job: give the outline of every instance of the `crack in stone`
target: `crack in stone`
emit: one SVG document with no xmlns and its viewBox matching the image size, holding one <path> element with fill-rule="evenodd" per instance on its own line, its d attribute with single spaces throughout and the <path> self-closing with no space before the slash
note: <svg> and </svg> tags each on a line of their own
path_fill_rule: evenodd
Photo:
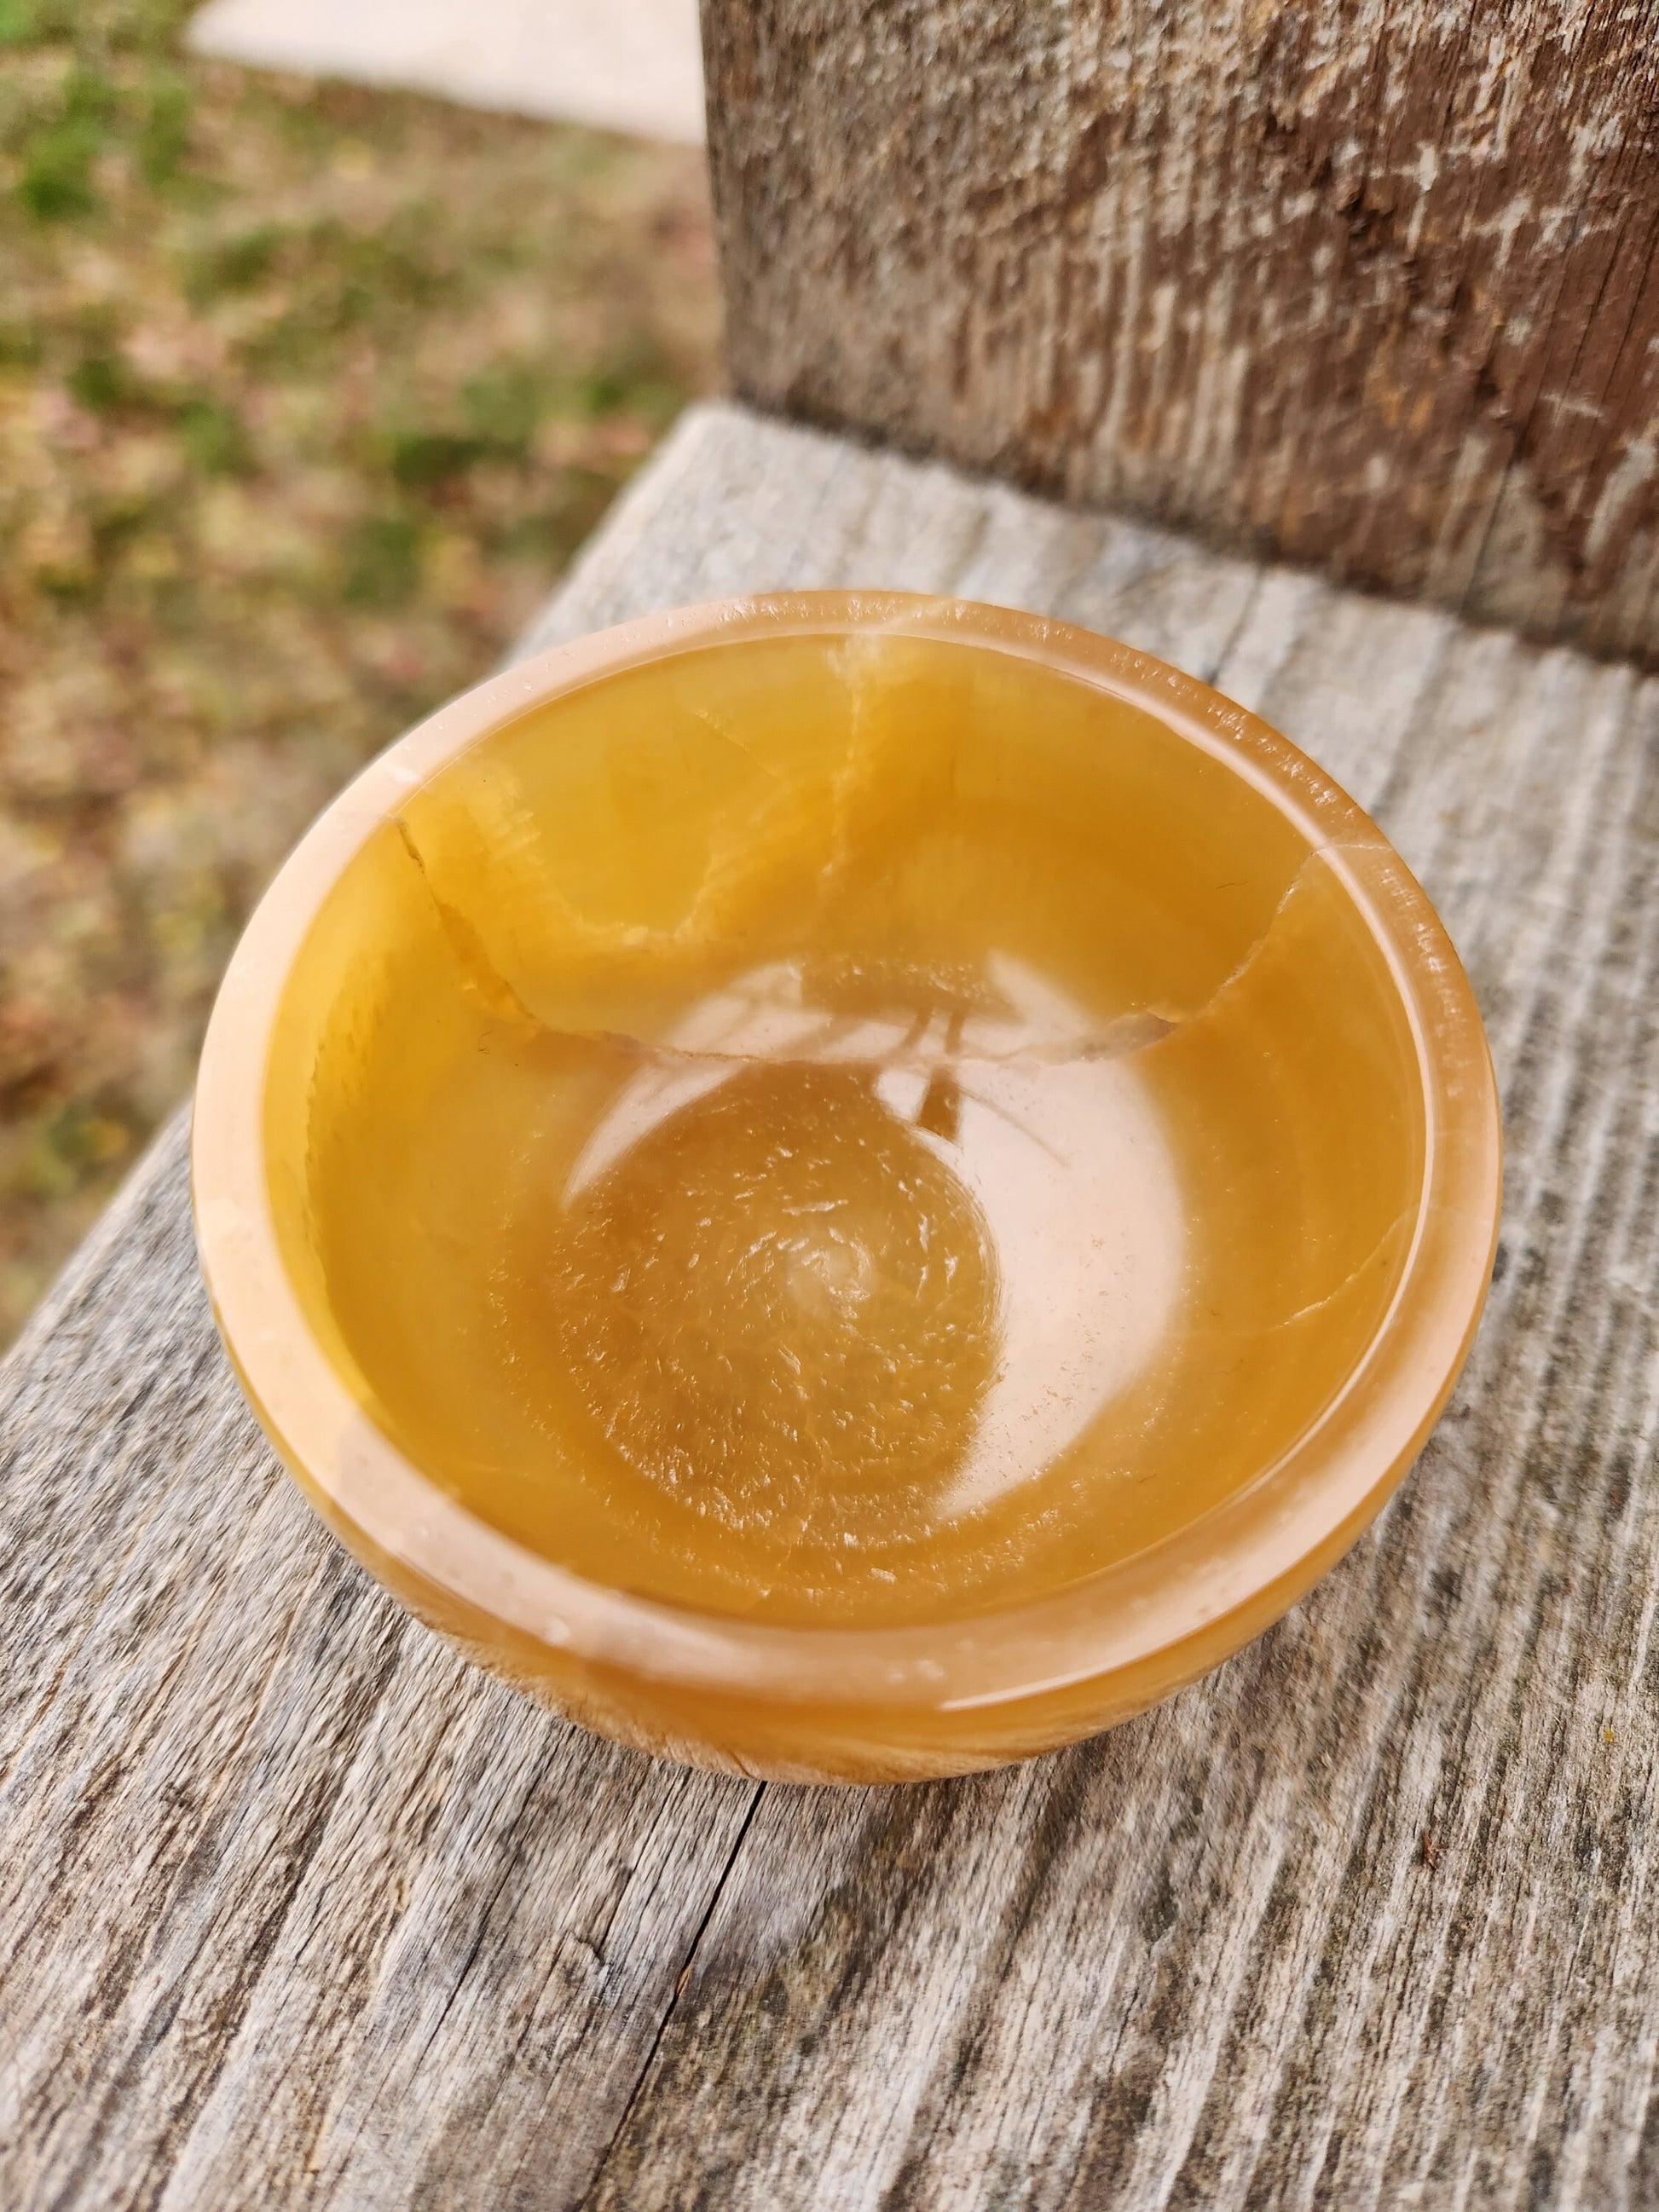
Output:
<svg viewBox="0 0 1659 2212">
<path fill-rule="evenodd" d="M 1326 842 L 1310 848 L 1257 936 L 1236 963 L 1194 1008 L 1143 1008 L 1123 1014 L 1091 1033 L 1045 1043 L 1025 1042 L 999 1052 L 962 1037 L 962 1008 L 943 994 L 936 1012 L 915 1013 L 899 1042 L 878 1051 L 848 1050 L 860 1024 L 826 1006 L 817 1029 L 788 1046 L 769 1049 L 728 1050 L 648 1040 L 623 1030 L 563 1027 L 548 1023 L 532 1011 L 490 957 L 481 934 L 468 915 L 442 895 L 405 817 L 395 816 L 392 823 L 427 890 L 441 927 L 464 975 L 496 1018 L 537 1038 L 591 1046 L 647 1064 L 691 1066 L 869 1065 L 932 1080 L 943 1065 L 956 1068 L 1056 1066 L 1133 1058 L 1206 1018 L 1255 967 L 1315 864 L 1342 847 Z M 936 1017 L 949 1015 L 948 1036 L 943 1047 L 928 1042 Z"/>
<path fill-rule="evenodd" d="M 483 933 L 467 913 L 444 895 L 407 819 L 397 815 L 392 823 L 425 890 L 461 974 L 490 1015 L 525 1037 L 602 1050 L 635 1066 L 718 1071 L 763 1065 L 866 1066 L 918 1080 L 917 1115 L 950 1118 L 966 1097 L 1000 1113 L 999 1102 L 973 1084 L 974 1073 L 1005 1068 L 1041 1069 L 1134 1058 L 1212 1015 L 1256 968 L 1316 866 L 1344 848 L 1338 840 L 1310 844 L 1261 927 L 1237 961 L 1194 1006 L 1142 1007 L 1097 1027 L 997 1048 L 996 1040 L 971 1033 L 977 1024 L 1066 1018 L 1065 1003 L 1036 996 L 1023 1006 L 992 977 L 871 972 L 856 963 L 815 976 L 780 963 L 778 989 L 768 994 L 768 970 L 726 990 L 742 1017 L 776 1015 L 794 1026 L 778 1043 L 739 1049 L 650 1041 L 624 1030 L 560 1026 L 537 1015 L 491 957 Z M 1339 1302 L 1410 1225 L 1417 1209 L 1408 1206 L 1395 1216 L 1362 1260 L 1330 1290 L 1254 1330 L 1216 1332 L 1189 1323 L 1182 1334 L 1192 1338 L 1218 1334 L 1263 1340 L 1299 1325 Z M 824 1469 L 819 1468 L 801 1505 L 799 1520 L 755 1594 L 758 1607 L 775 1590 L 782 1572 L 809 1541 L 824 1503 Z"/>
<path fill-rule="evenodd" d="M 1246 1330 L 1194 1328 L 1187 1333 L 1193 1336 L 1253 1342 L 1291 1328 L 1334 1304 L 1373 1267 L 1391 1242 L 1405 1229 L 1414 1224 L 1420 1208 L 1415 1200 L 1401 1209 L 1382 1231 L 1367 1253 L 1328 1291 L 1311 1299 L 1278 1319 Z"/>
</svg>

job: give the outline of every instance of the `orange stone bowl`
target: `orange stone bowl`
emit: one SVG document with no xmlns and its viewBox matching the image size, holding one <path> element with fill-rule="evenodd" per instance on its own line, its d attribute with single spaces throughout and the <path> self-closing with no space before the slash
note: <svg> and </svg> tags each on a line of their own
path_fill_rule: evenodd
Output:
<svg viewBox="0 0 1659 2212">
<path fill-rule="evenodd" d="M 899 595 L 775 595 L 650 618 L 546 654 L 479 686 L 392 746 L 322 816 L 264 896 L 229 969 L 209 1030 L 196 1096 L 192 1182 L 202 1265 L 227 1347 L 271 1442 L 324 1520 L 409 1607 L 472 1657 L 586 1725 L 659 1753 L 757 1774 L 868 1780 L 932 1777 L 1024 1757 L 1106 1727 L 1208 1670 L 1279 1616 L 1354 1540 L 1413 1462 L 1449 1394 L 1478 1323 L 1498 1229 L 1501 1139 L 1490 1058 L 1469 985 L 1425 896 L 1372 822 L 1284 738 L 1196 681 L 1124 646 L 1023 613 Z"/>
</svg>

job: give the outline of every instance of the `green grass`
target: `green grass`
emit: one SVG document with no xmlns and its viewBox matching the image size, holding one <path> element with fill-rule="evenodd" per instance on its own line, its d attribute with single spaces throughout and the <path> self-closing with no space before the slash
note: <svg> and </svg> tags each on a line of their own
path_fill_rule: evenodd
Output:
<svg viewBox="0 0 1659 2212">
<path fill-rule="evenodd" d="M 681 404 L 714 379 L 714 286 L 700 161 L 691 154 L 453 109 L 423 99 L 267 76 L 195 60 L 179 44 L 188 8 L 163 0 L 0 0 L 0 1339 L 15 1328 L 155 1123 L 185 1089 L 217 976 L 258 890 L 310 816 L 364 757 L 493 663 Z"/>
</svg>

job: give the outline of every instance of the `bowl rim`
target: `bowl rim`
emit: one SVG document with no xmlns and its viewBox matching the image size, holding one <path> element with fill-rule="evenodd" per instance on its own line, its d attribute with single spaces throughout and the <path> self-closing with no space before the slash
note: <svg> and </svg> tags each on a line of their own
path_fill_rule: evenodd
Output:
<svg viewBox="0 0 1659 2212">
<path fill-rule="evenodd" d="M 1157 657 L 1052 617 L 972 602 L 880 590 L 770 592 L 653 614 L 550 649 L 495 675 L 442 708 L 375 757 L 313 823 L 264 893 L 228 967 L 206 1035 L 195 1092 L 191 1182 L 201 1267 L 221 1334 L 255 1412 L 288 1468 L 331 1522 L 436 1592 L 567 1658 L 699 1691 L 800 1702 L 966 1712 L 1158 1670 L 1172 1683 L 1200 1669 L 1291 1604 L 1364 1528 L 1410 1466 L 1445 1404 L 1474 1338 L 1490 1278 L 1501 1200 L 1501 1140 L 1496 1085 L 1479 1010 L 1458 958 L 1428 898 L 1382 832 L 1331 778 L 1261 719 Z M 354 1396 L 309 1327 L 279 1249 L 264 1164 L 264 1107 L 271 1031 L 293 962 L 325 897 L 368 836 L 455 757 L 532 708 L 669 656 L 758 639 L 877 630 L 1026 658 L 1147 711 L 1254 786 L 1298 828 L 1341 882 L 1385 957 L 1415 1042 L 1425 1107 L 1425 1167 L 1413 1241 L 1388 1312 L 1335 1398 L 1279 1459 L 1206 1512 L 1143 1551 L 1038 1599 L 954 1620 L 885 1628 L 784 1625 L 693 1610 L 593 1582 L 523 1547 L 470 1512 L 404 1455 Z"/>
</svg>

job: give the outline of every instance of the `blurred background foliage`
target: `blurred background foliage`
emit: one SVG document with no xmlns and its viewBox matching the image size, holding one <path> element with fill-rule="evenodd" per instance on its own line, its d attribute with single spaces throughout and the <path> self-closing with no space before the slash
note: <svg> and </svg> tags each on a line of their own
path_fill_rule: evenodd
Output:
<svg viewBox="0 0 1659 2212">
<path fill-rule="evenodd" d="M 186 0 L 0 0 L 0 1341 L 12 1333 L 159 1120 L 185 1091 L 216 982 L 254 896 L 307 821 L 356 766 L 433 706 L 488 670 L 684 399 L 714 384 L 717 315 L 702 161 L 697 153 L 470 112 L 419 97 L 273 76 L 198 59 L 181 47 Z"/>
</svg>

